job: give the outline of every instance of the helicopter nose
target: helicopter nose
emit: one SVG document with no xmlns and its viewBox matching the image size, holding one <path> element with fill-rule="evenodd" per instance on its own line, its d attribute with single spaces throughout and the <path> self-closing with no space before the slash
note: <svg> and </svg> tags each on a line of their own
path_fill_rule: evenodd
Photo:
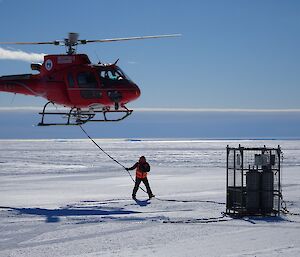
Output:
<svg viewBox="0 0 300 257">
<path fill-rule="evenodd" d="M 130 85 L 130 89 L 128 91 L 128 97 L 129 99 L 127 100 L 132 101 L 136 99 L 140 97 L 139 96 L 141 95 L 141 92 L 139 88 L 135 83 L 131 83 Z"/>
<path fill-rule="evenodd" d="M 134 93 L 135 91 L 135 99 L 137 99 L 141 94 L 141 92 L 139 88 L 136 84 L 134 84 L 135 88 Z"/>
</svg>

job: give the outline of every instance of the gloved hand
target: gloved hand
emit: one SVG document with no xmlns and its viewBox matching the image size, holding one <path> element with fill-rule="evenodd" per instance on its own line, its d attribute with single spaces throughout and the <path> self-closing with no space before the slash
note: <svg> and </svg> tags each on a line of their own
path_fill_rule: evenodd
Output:
<svg viewBox="0 0 300 257">
<path fill-rule="evenodd" d="M 127 172 L 128 170 L 129 172 L 129 168 L 125 168 Z"/>
</svg>

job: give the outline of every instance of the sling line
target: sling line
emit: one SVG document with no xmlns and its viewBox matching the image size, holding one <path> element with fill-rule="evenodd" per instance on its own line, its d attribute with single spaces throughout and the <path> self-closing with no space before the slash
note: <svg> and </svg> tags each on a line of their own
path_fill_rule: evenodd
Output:
<svg viewBox="0 0 300 257">
<path fill-rule="evenodd" d="M 112 160 L 123 168 L 128 174 L 133 182 L 135 183 L 135 181 L 131 174 L 130 173 L 123 164 L 122 164 L 117 160 L 114 158 L 109 154 L 94 141 L 96 140 L 93 140 L 90 136 L 84 129 L 81 124 L 80 126 L 79 124 L 79 126 L 84 133 L 96 146 L 100 150 L 107 156 Z M 139 187 L 140 189 L 146 193 L 148 193 L 141 187 Z"/>
</svg>

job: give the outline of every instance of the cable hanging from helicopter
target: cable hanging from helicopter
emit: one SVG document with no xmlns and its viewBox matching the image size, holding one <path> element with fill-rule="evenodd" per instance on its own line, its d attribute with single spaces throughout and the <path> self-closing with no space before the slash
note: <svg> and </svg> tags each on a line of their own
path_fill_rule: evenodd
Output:
<svg viewBox="0 0 300 257">
<path fill-rule="evenodd" d="M 126 104 L 139 98 L 141 93 L 139 88 L 117 65 L 117 61 L 112 64 L 92 64 L 86 54 L 76 54 L 77 45 L 91 43 L 101 43 L 121 41 L 149 39 L 177 37 L 181 34 L 132 37 L 104 39 L 88 40 L 78 39 L 78 33 L 69 33 L 69 37 L 62 40 L 39 42 L 0 42 L 0 44 L 35 45 L 43 45 L 48 44 L 66 46 L 66 54 L 45 55 L 43 64 L 32 64 L 31 68 L 39 72 L 38 74 L 32 74 L 10 75 L 0 77 L 0 91 L 14 93 L 37 96 L 43 97 L 48 100 L 40 114 L 42 119 L 38 126 L 63 125 L 81 125 L 88 122 L 103 122 L 120 121 L 131 115 L 133 111 L 126 108 Z M 68 109 L 67 111 L 48 111 L 49 104 L 56 105 L 60 105 Z M 57 117 L 57 115 L 65 117 L 66 121 L 62 122 L 50 121 L 45 121 L 45 118 Z M 95 116 L 98 114 L 102 115 L 102 119 Z"/>
</svg>

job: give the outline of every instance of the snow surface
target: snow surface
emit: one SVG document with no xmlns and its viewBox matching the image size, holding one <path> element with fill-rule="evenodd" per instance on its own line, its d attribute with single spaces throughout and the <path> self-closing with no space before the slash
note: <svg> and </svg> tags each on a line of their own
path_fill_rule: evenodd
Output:
<svg viewBox="0 0 300 257">
<path fill-rule="evenodd" d="M 133 165 L 141 154 L 146 156 L 152 167 L 149 178 L 150 184 L 157 198 L 147 201 L 145 193 L 139 190 L 137 203 L 130 198 L 133 186 L 133 182 L 124 170 L 101 152 L 89 140 L 0 140 L 0 256 L 37 256 L 41 257 L 54 256 L 218 256 L 300 256 L 300 216 L 282 215 L 276 218 L 253 218 L 235 219 L 221 216 L 225 208 L 225 145 L 237 146 L 241 144 L 245 146 L 274 146 L 281 145 L 284 153 L 283 174 L 283 194 L 290 212 L 300 212 L 300 146 L 299 141 L 246 141 L 235 141 L 149 140 L 138 140 L 97 140 L 98 144 L 127 167 Z"/>
</svg>

